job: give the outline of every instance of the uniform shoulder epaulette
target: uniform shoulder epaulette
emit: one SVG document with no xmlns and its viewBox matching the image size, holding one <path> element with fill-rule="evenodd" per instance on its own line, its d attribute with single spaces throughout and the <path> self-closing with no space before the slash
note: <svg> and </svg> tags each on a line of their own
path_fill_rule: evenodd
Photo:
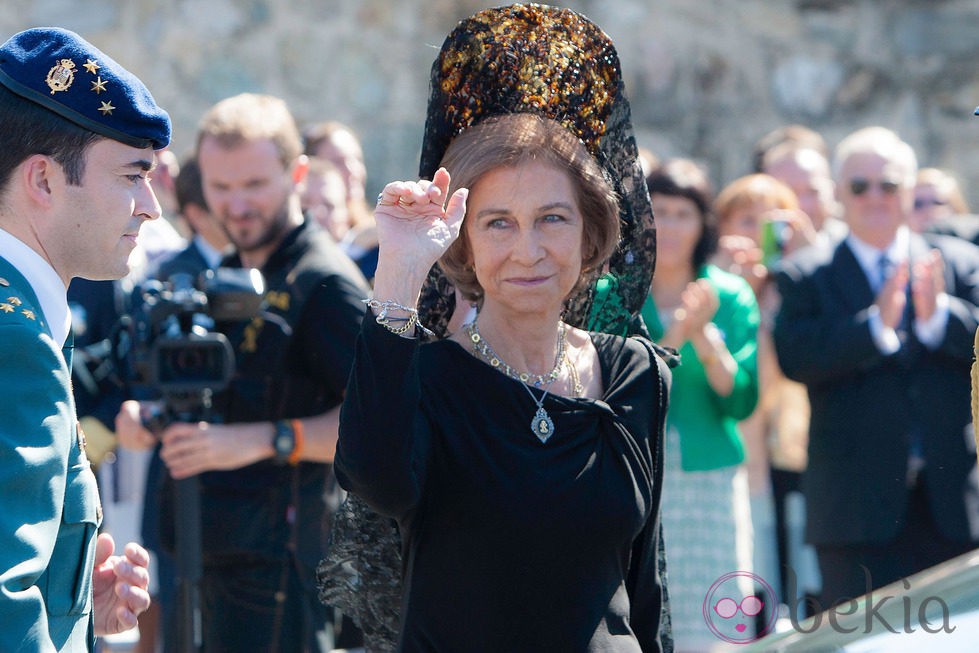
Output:
<svg viewBox="0 0 979 653">
<path fill-rule="evenodd" d="M 22 324 L 34 324 L 40 329 L 44 328 L 43 318 L 40 311 L 27 300 L 6 278 L 0 277 L 0 325 L 21 323 Z"/>
</svg>

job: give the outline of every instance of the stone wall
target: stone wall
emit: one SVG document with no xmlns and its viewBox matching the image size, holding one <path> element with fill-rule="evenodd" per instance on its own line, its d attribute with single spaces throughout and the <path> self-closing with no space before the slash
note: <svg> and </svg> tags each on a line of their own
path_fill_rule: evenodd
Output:
<svg viewBox="0 0 979 653">
<path fill-rule="evenodd" d="M 979 3 L 971 0 L 582 0 L 566 3 L 601 25 L 617 43 L 640 142 L 661 156 L 691 156 L 708 164 L 719 186 L 748 171 L 751 144 L 769 129 L 790 122 L 802 122 L 820 131 L 832 145 L 854 128 L 876 123 L 895 129 L 918 150 L 920 164 L 950 168 L 962 179 L 974 211 L 979 209 L 979 118 L 971 115 L 979 96 Z M 266 92 L 286 97 L 300 122 L 334 118 L 351 124 L 364 140 L 372 194 L 387 180 L 416 174 L 430 66 L 445 35 L 459 20 L 492 3 L 455 0 L 6 0 L 0 18 L 0 40 L 28 26 L 57 25 L 78 31 L 144 79 L 160 103 L 170 111 L 175 123 L 174 149 L 181 154 L 192 148 L 196 120 L 212 102 L 241 91 Z"/>
</svg>

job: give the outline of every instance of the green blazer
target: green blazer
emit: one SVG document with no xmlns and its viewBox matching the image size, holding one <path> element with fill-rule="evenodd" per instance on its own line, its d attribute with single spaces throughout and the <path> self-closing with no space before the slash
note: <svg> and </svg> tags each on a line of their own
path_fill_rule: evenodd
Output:
<svg viewBox="0 0 979 653">
<path fill-rule="evenodd" d="M 0 651 L 93 651 L 92 586 L 96 531 L 102 518 L 95 478 L 84 452 L 83 436 L 77 422 L 70 384 L 70 350 L 62 352 L 62 343 L 54 343 L 37 299 L 26 279 L 5 259 L 0 258 L 0 457 L 0 633 Z"/>
<path fill-rule="evenodd" d="M 736 422 L 752 414 L 758 400 L 758 378 L 756 360 L 759 311 L 753 291 L 743 278 L 726 272 L 712 265 L 706 265 L 698 272 L 698 278 L 706 278 L 718 293 L 719 307 L 712 321 L 724 336 L 726 345 L 738 365 L 731 394 L 725 398 L 717 395 L 708 383 L 704 369 L 691 344 L 687 341 L 680 349 L 681 364 L 673 372 L 673 384 L 667 418 L 668 425 L 676 428 L 680 436 L 682 468 L 688 471 L 710 470 L 741 463 L 745 457 L 745 448 Z M 653 339 L 658 340 L 664 335 L 664 328 L 654 301 L 650 295 L 642 310 L 642 316 Z"/>
</svg>

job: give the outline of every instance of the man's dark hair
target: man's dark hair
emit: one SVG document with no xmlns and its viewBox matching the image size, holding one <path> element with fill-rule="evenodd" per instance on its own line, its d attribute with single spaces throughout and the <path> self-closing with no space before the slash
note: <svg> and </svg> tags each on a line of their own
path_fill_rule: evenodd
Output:
<svg viewBox="0 0 979 653">
<path fill-rule="evenodd" d="M 26 100 L 0 85 L 0 197 L 6 187 L 14 169 L 30 156 L 37 154 L 49 156 L 62 166 L 69 185 L 80 185 L 85 169 L 85 157 L 88 147 L 102 136 L 78 126 L 36 103 Z"/>
<path fill-rule="evenodd" d="M 174 189 L 179 212 L 183 212 L 186 206 L 191 204 L 196 205 L 203 209 L 207 210 L 207 204 L 204 195 L 200 168 L 195 156 L 191 156 L 180 162 L 179 172 L 175 180 Z"/>
</svg>

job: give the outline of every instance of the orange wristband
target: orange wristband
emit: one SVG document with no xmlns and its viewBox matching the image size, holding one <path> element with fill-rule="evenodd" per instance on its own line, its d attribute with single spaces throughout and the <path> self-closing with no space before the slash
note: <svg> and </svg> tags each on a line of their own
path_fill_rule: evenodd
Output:
<svg viewBox="0 0 979 653">
<path fill-rule="evenodd" d="M 293 428 L 295 439 L 295 444 L 293 449 L 287 460 L 290 465 L 297 465 L 300 461 L 304 446 L 304 432 L 302 422 L 298 419 L 294 419 L 290 421 Z"/>
</svg>

